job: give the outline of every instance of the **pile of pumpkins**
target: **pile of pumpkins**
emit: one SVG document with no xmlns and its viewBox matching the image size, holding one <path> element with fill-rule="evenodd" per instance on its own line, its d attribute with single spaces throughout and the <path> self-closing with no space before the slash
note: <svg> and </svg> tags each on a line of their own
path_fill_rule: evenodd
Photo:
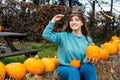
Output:
<svg viewBox="0 0 120 80">
<path fill-rule="evenodd" d="M 112 36 L 110 41 L 108 42 L 104 42 L 106 43 L 101 44 L 101 46 L 98 46 L 94 44 L 89 45 L 86 49 L 86 59 L 88 57 L 89 58 L 90 57 L 98 60 L 97 61 L 97 62 L 102 61 L 107 61 L 108 60 L 110 56 L 115 55 L 120 51 L 120 38 L 119 37 L 115 35 L 116 36 Z M 81 67 L 80 60 L 71 60 L 70 62 L 70 66 L 75 67 L 79 69 Z"/>
<path fill-rule="evenodd" d="M 16 62 L 10 63 L 6 65 L 4 65 L 1 61 L 0 64 L 0 80 L 5 80 L 6 75 L 11 78 L 15 80 L 21 80 L 25 77 L 26 73 L 31 73 L 33 75 L 40 75 L 44 73 L 45 72 L 53 72 L 59 64 L 58 63 L 58 59 L 56 58 L 43 58 L 41 59 L 37 56 L 36 55 L 33 59 L 32 57 L 25 60 L 24 63 Z"/>
<path fill-rule="evenodd" d="M 33 57 L 35 58 L 27 58 L 24 62 L 24 63 L 17 62 L 6 64 L 8 65 L 4 65 L 1 61 L 0 64 L 0 80 L 5 80 L 5 77 L 6 75 L 15 80 L 21 80 L 25 77 L 26 73 L 31 73 L 33 75 L 40 75 L 44 73 L 45 72 L 53 72 L 59 64 L 58 62 L 58 58 L 54 57 L 55 58 L 43 58 L 41 59 L 37 56 Z M 107 61 L 109 58 L 109 56 L 116 55 L 120 50 L 120 38 L 117 36 L 112 36 L 110 41 L 108 42 L 103 43 L 101 46 L 98 46 L 94 44 L 95 45 L 89 45 L 86 49 L 86 57 L 89 57 L 97 59 L 99 61 L 104 60 L 102 61 Z M 77 67 L 75 68 L 80 68 L 81 64 L 80 66 L 80 61 L 78 60 L 73 60 L 70 62 L 70 66 Z"/>
<path fill-rule="evenodd" d="M 107 61 L 109 58 L 109 56 L 116 55 L 120 50 L 120 38 L 118 36 L 114 35 L 115 36 L 112 36 L 109 42 L 104 42 L 106 43 L 101 44 L 101 46 L 98 46 L 94 44 L 93 45 L 89 45 L 86 50 L 86 57 L 91 57 L 97 59 L 99 61 L 103 60 L 101 61 Z"/>
</svg>

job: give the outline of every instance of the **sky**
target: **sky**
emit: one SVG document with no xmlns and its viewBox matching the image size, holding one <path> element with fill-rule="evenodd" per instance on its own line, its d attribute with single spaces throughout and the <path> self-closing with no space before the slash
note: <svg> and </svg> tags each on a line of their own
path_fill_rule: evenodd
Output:
<svg viewBox="0 0 120 80">
<path fill-rule="evenodd" d="M 111 0 L 97 0 L 100 5 L 104 11 L 110 11 L 110 8 Z M 113 13 L 114 13 L 118 15 L 120 14 L 120 7 L 119 3 L 120 5 L 120 0 L 113 0 L 113 11 L 112 9 Z M 88 11 L 92 10 L 90 2 L 94 1 L 92 0 L 79 0 L 79 2 L 83 4 L 85 6 L 85 10 Z M 96 4 L 95 8 L 96 6 L 95 10 L 96 12 L 101 11 L 101 9 L 96 2 Z M 25 0 L 28 2 L 34 1 L 32 0 Z M 100 2 L 104 2 L 109 4 L 104 4 Z M 24 1 L 22 0 L 17 0 L 20 1 Z M 4 1 L 5 0 L 3 0 L 3 1 Z M 53 0 L 51 0 L 51 1 L 52 1 Z"/>
<path fill-rule="evenodd" d="M 104 11 L 110 11 L 110 8 L 111 0 L 97 0 L 99 3 L 104 2 L 109 3 L 107 4 L 100 4 Z M 120 5 L 120 0 L 113 0 L 113 13 L 115 13 L 120 14 L 120 8 L 119 3 Z M 89 10 L 90 10 L 91 7 L 89 2 L 92 2 L 94 0 L 79 0 L 79 2 L 81 2 L 84 6 L 85 4 L 86 9 Z M 100 11 L 100 8 L 97 4 L 96 2 L 96 11 Z M 34 0 L 25 0 L 28 2 L 32 1 Z M 23 0 L 18 0 L 21 1 Z M 54 0 L 50 0 L 52 1 Z M 56 0 L 56 1 L 57 1 L 58 0 Z"/>
<path fill-rule="evenodd" d="M 111 6 L 110 8 L 111 0 L 97 0 L 100 5 L 104 11 L 110 11 L 110 10 Z M 113 13 L 114 13 L 118 15 L 120 14 L 120 7 L 119 3 L 120 5 L 120 0 L 113 0 L 113 11 L 112 9 Z M 94 0 L 79 0 L 82 4 L 83 2 L 83 6 L 84 4 L 87 11 L 91 10 L 91 7 L 89 1 L 92 2 Z M 101 9 L 98 5 L 96 2 L 96 4 L 95 7 L 96 5 L 95 11 L 98 12 L 96 11 L 101 11 Z M 107 3 L 109 4 L 105 4 L 101 3 L 102 1 L 106 3 Z"/>
</svg>

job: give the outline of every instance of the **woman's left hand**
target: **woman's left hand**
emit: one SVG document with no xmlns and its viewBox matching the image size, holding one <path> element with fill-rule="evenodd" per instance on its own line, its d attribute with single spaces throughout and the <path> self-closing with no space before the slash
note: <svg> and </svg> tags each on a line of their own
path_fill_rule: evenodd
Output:
<svg viewBox="0 0 120 80">
<path fill-rule="evenodd" d="M 95 58 L 87 57 L 87 62 L 94 64 L 98 63 L 97 62 L 97 59 Z"/>
</svg>

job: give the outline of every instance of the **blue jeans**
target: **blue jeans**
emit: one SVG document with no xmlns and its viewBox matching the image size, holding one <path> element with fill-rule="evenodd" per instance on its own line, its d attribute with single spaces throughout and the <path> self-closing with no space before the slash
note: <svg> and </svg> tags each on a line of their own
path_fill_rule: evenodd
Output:
<svg viewBox="0 0 120 80">
<path fill-rule="evenodd" d="M 59 66 L 57 69 L 58 74 L 62 79 L 63 80 L 97 80 L 96 71 L 94 65 L 90 63 L 85 63 L 81 65 L 80 69 L 74 68 L 75 67 L 65 66 Z"/>
</svg>

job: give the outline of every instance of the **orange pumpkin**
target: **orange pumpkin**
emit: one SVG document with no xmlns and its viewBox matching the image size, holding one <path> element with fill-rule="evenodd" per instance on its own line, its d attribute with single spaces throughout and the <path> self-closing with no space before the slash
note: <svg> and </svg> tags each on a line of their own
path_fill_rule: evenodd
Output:
<svg viewBox="0 0 120 80">
<path fill-rule="evenodd" d="M 2 26 L 0 24 L 0 32 L 2 32 Z"/>
<path fill-rule="evenodd" d="M 5 76 L 6 72 L 5 66 L 1 61 L 0 64 L 0 80 L 5 80 Z"/>
<path fill-rule="evenodd" d="M 120 42 L 118 45 L 119 50 L 120 52 Z"/>
<path fill-rule="evenodd" d="M 100 56 L 101 60 L 106 61 L 108 60 L 109 56 L 109 55 L 108 51 L 104 50 L 106 49 L 100 48 Z"/>
<path fill-rule="evenodd" d="M 54 71 L 56 67 L 55 68 L 55 63 L 49 58 L 42 58 L 43 63 L 44 62 L 46 70 L 45 68 L 45 72 L 53 72 Z"/>
<path fill-rule="evenodd" d="M 89 58 L 94 58 L 98 60 L 96 61 L 100 61 L 100 48 L 96 45 L 89 45 L 86 49 L 86 56 L 87 58 L 91 57 Z"/>
<path fill-rule="evenodd" d="M 119 37 L 115 35 L 111 37 L 111 40 L 112 42 L 119 39 Z"/>
<path fill-rule="evenodd" d="M 70 65 L 71 66 L 79 69 L 81 65 L 80 62 L 80 60 L 71 60 Z"/>
<path fill-rule="evenodd" d="M 54 62 L 55 66 L 55 67 L 59 66 L 58 58 L 54 57 L 55 58 L 49 58 Z"/>
<path fill-rule="evenodd" d="M 35 58 L 29 58 L 24 61 L 24 64 L 27 71 L 28 72 L 34 75 L 36 75 L 41 74 L 45 72 L 45 66 L 44 62 L 40 59 L 39 60 L 38 56 L 33 57 Z"/>
<path fill-rule="evenodd" d="M 105 42 L 103 45 L 103 48 L 108 51 L 109 55 L 113 55 L 117 53 L 118 53 L 118 46 L 114 43 L 109 42 Z"/>
<path fill-rule="evenodd" d="M 117 39 L 111 42 L 114 43 L 118 46 L 120 52 L 120 39 Z"/>
<path fill-rule="evenodd" d="M 10 63 L 5 66 L 7 74 L 8 74 L 8 76 L 16 80 L 22 80 L 24 77 L 26 73 L 26 71 L 25 67 L 22 63 L 16 62 L 14 63 Z"/>
</svg>

